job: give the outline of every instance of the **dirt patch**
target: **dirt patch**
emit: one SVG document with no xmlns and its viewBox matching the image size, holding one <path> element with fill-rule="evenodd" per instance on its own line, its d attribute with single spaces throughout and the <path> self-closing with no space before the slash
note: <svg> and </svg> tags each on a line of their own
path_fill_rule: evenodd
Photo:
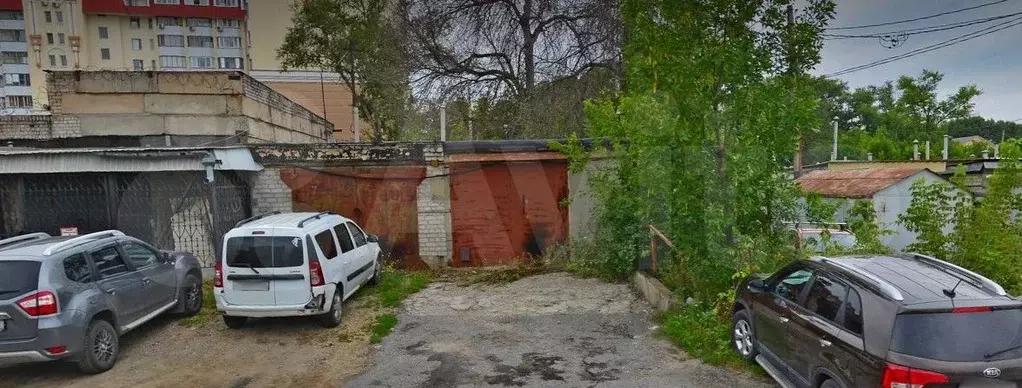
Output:
<svg viewBox="0 0 1022 388">
<path fill-rule="evenodd" d="M 93 377 L 80 374 L 72 364 L 57 362 L 0 368 L 0 387 L 247 387 L 277 387 L 281 386 L 332 387 L 339 386 L 366 370 L 371 356 L 370 334 L 366 327 L 372 327 L 378 315 L 390 310 L 381 307 L 376 295 L 369 293 L 346 302 L 341 327 L 325 330 L 312 318 L 288 318 L 252 320 L 241 330 L 229 330 L 218 318 L 197 324 L 182 325 L 179 319 L 172 317 L 159 318 L 122 337 L 122 352 L 115 369 Z"/>
</svg>

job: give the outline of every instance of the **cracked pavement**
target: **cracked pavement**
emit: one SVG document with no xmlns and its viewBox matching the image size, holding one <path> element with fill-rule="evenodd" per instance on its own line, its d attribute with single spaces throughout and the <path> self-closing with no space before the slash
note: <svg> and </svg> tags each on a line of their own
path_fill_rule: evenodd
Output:
<svg viewBox="0 0 1022 388">
<path fill-rule="evenodd" d="M 461 286 L 451 283 L 436 283 L 406 300 L 399 316 L 399 324 L 381 344 L 370 370 L 349 383 L 350 387 L 640 387 L 771 387 L 765 379 L 734 371 L 710 366 L 694 359 L 656 335 L 649 305 L 636 297 L 626 284 L 608 284 L 595 279 L 581 279 L 562 272 L 529 277 L 510 284 Z"/>
</svg>

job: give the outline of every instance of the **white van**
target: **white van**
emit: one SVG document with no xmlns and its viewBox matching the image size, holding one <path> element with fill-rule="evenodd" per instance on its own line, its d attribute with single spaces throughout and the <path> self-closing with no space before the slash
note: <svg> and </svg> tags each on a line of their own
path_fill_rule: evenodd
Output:
<svg viewBox="0 0 1022 388">
<path fill-rule="evenodd" d="M 243 220 L 224 236 L 222 254 L 215 264 L 214 292 L 217 308 L 223 316 L 225 324 L 231 328 L 240 328 L 249 317 L 317 316 L 324 327 L 336 327 L 341 321 L 342 303 L 366 283 L 376 284 L 381 276 L 380 249 L 376 235 L 367 234 L 351 220 L 332 213 L 282 213 L 276 212 Z"/>
</svg>

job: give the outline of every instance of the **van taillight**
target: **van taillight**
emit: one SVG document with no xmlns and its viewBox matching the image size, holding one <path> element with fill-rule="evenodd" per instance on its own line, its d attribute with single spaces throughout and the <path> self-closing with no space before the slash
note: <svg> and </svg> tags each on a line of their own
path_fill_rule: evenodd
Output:
<svg viewBox="0 0 1022 388">
<path fill-rule="evenodd" d="M 948 377 L 940 373 L 913 368 L 906 367 L 899 365 L 887 363 L 883 373 L 882 384 L 881 388 L 922 388 L 930 384 L 948 383 Z"/>
<path fill-rule="evenodd" d="M 39 317 L 59 314 L 59 308 L 55 294 L 49 291 L 41 291 L 18 300 L 16 303 L 27 315 L 34 317 Z"/>
<path fill-rule="evenodd" d="M 317 258 L 310 258 L 309 262 L 310 284 L 312 286 L 320 286 L 324 285 L 324 278 L 323 274 L 322 269 L 319 262 Z"/>
<path fill-rule="evenodd" d="M 214 281 L 214 287 L 223 287 L 223 269 L 222 262 L 216 262 L 214 268 L 215 272 Z"/>
</svg>

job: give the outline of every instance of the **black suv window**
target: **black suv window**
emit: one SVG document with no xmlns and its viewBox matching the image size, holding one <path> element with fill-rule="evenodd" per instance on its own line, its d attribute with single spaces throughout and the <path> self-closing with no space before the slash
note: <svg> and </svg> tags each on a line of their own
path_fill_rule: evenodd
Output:
<svg viewBox="0 0 1022 388">
<path fill-rule="evenodd" d="M 844 284 L 836 282 L 823 275 L 817 275 L 812 284 L 805 302 L 805 307 L 809 310 L 826 319 L 836 323 L 839 322 L 838 315 L 848 293 L 848 289 Z"/>
<path fill-rule="evenodd" d="M 304 262 L 304 249 L 301 238 L 297 237 L 273 236 L 242 236 L 227 239 L 225 260 L 228 267 L 278 268 L 302 266 Z"/>
<path fill-rule="evenodd" d="M 847 299 L 845 303 L 844 320 L 843 324 L 846 329 L 851 332 L 861 336 L 863 332 L 863 322 L 861 300 L 860 295 L 853 289 L 849 288 Z"/>
<path fill-rule="evenodd" d="M 139 269 L 153 265 L 160 263 L 160 254 L 142 245 L 132 242 L 128 242 L 122 245 L 123 250 L 136 269 Z"/>
<path fill-rule="evenodd" d="M 323 253 L 324 257 L 328 260 L 336 258 L 338 256 L 336 243 L 329 229 L 315 235 L 316 242 Z"/>
<path fill-rule="evenodd" d="M 111 246 L 92 252 L 91 256 L 96 266 L 102 277 L 106 278 L 118 275 L 123 273 L 127 273 L 129 270 L 124 260 L 115 246 Z"/>
<path fill-rule="evenodd" d="M 796 267 L 788 270 L 788 273 L 778 278 L 772 285 L 774 292 L 778 295 L 786 299 L 793 301 L 797 301 L 799 297 L 802 293 L 812 275 L 811 271 L 803 267 Z"/>
<path fill-rule="evenodd" d="M 958 362 L 997 360 L 1018 358 L 1022 349 L 1010 349 L 1022 341 L 1022 310 L 1018 309 L 967 312 L 915 313 L 897 315 L 892 336 L 891 350 L 899 353 L 928 359 Z"/>
<path fill-rule="evenodd" d="M 38 280 L 41 263 L 36 261 L 6 261 L 0 261 L 0 294 L 0 300 L 14 297 L 36 289 L 38 285 Z"/>
<path fill-rule="evenodd" d="M 64 259 L 63 265 L 67 278 L 72 281 L 80 283 L 88 283 L 93 282 L 92 271 L 86 258 L 83 254 L 77 254 Z"/>
</svg>

